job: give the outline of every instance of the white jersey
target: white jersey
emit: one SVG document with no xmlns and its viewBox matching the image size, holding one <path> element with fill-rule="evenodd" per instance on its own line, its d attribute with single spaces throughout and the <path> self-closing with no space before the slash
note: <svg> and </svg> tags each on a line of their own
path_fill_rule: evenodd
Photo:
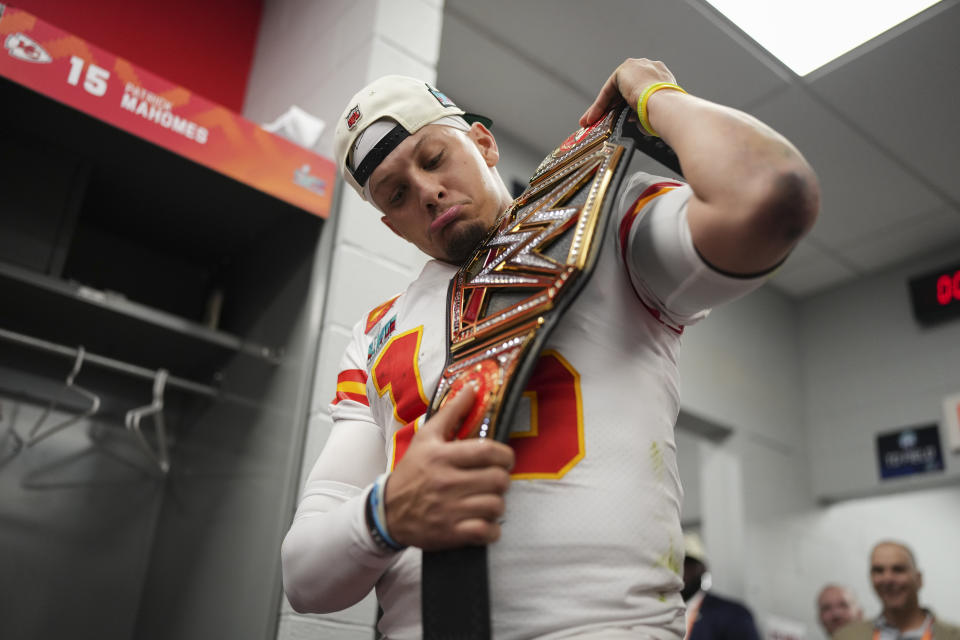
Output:
<svg viewBox="0 0 960 640">
<path fill-rule="evenodd" d="M 677 471 L 673 427 L 679 411 L 678 351 L 683 328 L 707 315 L 709 307 L 754 289 L 764 278 L 730 278 L 709 268 L 695 252 L 685 216 L 690 187 L 635 173 L 625 188 L 594 273 L 548 338 L 511 428 L 510 443 L 516 454 L 500 540 L 488 548 L 493 631 L 495 639 L 550 638 L 620 629 L 639 637 L 678 639 L 684 634 L 684 606 L 678 592 L 682 586 L 683 542 L 680 521 L 682 491 Z M 314 468 L 283 551 L 287 594 L 308 608 L 325 599 L 337 604 L 364 594 L 374 582 L 384 613 L 379 629 L 391 640 L 420 638 L 420 550 L 411 548 L 397 554 L 380 554 L 367 533 L 362 512 L 366 485 L 401 459 L 436 387 L 446 360 L 446 287 L 457 268 L 432 260 L 404 293 L 373 311 L 357 325 L 342 362 L 337 394 L 331 409 L 335 424 L 328 447 Z M 348 459 L 368 469 L 351 468 Z M 379 458 L 369 449 L 380 446 Z"/>
</svg>

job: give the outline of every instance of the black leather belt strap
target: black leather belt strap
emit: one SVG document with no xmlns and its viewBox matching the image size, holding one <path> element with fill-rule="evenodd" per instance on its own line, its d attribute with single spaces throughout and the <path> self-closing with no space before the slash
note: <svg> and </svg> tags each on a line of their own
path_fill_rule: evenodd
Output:
<svg viewBox="0 0 960 640">
<path fill-rule="evenodd" d="M 456 437 L 491 437 L 505 443 L 508 439 L 510 422 L 548 335 L 586 282 L 595 264 L 622 178 L 636 143 L 641 150 L 679 173 L 677 157 L 660 139 L 643 136 L 636 127 L 636 116 L 629 107 L 608 112 L 597 124 L 573 134 L 541 163 L 523 194 L 515 200 L 479 248 L 452 279 L 448 292 L 448 359 L 428 413 L 438 410 L 449 395 L 468 383 L 478 386 L 477 403 Z M 491 627 L 486 546 L 422 553 L 422 605 L 423 637 L 427 640 L 485 640 L 491 637 Z"/>
<path fill-rule="evenodd" d="M 428 640 L 467 640 L 488 639 L 492 637 L 489 598 L 487 551 L 486 546 L 473 546 L 441 551 L 424 552 L 422 570 L 422 609 L 423 639 Z"/>
</svg>

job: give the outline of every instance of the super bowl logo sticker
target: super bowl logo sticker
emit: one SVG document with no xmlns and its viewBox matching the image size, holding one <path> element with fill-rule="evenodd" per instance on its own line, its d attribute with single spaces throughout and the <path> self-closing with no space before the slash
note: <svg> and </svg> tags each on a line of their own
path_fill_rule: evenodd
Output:
<svg viewBox="0 0 960 640">
<path fill-rule="evenodd" d="M 370 363 L 384 345 L 388 339 L 396 329 L 396 316 L 394 316 L 382 326 L 374 337 L 368 348 L 367 360 L 368 364 Z"/>
<path fill-rule="evenodd" d="M 311 168 L 310 164 L 304 164 L 295 170 L 293 179 L 294 183 L 318 195 L 324 195 L 326 190 L 326 181 L 319 177 L 311 174 Z"/>
<path fill-rule="evenodd" d="M 438 101 L 443 107 L 456 107 L 456 104 L 449 98 L 445 94 L 438 90 L 427 85 L 428 90 Z"/>
<path fill-rule="evenodd" d="M 352 130 L 357 124 L 361 117 L 361 113 L 358 104 L 350 110 L 346 119 L 348 129 Z"/>
<path fill-rule="evenodd" d="M 46 50 L 28 36 L 22 33 L 13 33 L 6 38 L 4 45 L 10 56 L 23 61 L 34 63 L 48 63 L 52 62 L 52 58 Z"/>
</svg>

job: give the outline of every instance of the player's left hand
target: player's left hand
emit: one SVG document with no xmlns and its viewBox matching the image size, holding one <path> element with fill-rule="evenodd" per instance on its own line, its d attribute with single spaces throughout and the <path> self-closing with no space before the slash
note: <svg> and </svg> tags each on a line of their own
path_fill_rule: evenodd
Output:
<svg viewBox="0 0 960 640">
<path fill-rule="evenodd" d="M 609 77 L 595 100 L 581 117 L 579 123 L 581 127 L 586 127 L 595 122 L 609 110 L 624 100 L 635 109 L 644 89 L 654 83 L 661 82 L 677 83 L 674 76 L 662 62 L 641 58 L 637 59 L 629 58 L 619 65 Z"/>
<path fill-rule="evenodd" d="M 414 435 L 407 450 L 387 480 L 384 496 L 387 527 L 392 537 L 401 544 L 434 550 L 489 544 L 499 539 L 501 532 L 500 520 L 505 510 L 504 495 L 508 488 L 515 454 L 508 445 L 488 439 L 471 438 L 460 440 L 453 438 L 476 401 L 476 390 L 468 384 L 439 409 Z"/>
</svg>

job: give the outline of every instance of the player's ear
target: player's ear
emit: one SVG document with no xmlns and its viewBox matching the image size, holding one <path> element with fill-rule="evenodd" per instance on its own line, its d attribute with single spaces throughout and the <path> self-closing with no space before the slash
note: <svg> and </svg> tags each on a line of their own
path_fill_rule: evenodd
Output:
<svg viewBox="0 0 960 640">
<path fill-rule="evenodd" d="M 474 122 L 467 133 L 477 146 L 486 163 L 490 167 L 495 166 L 499 160 L 499 150 L 494 136 L 484 125 L 478 122 Z"/>
<path fill-rule="evenodd" d="M 402 233 L 399 232 L 388 219 L 386 215 L 381 217 L 381 222 L 397 235 L 402 238 L 405 239 Z"/>
</svg>

